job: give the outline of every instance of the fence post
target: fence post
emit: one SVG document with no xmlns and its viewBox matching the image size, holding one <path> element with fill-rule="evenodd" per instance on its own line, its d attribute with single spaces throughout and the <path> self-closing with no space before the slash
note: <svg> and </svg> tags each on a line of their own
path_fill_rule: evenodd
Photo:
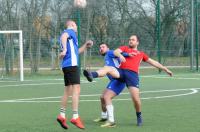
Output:
<svg viewBox="0 0 200 132">
<path fill-rule="evenodd" d="M 160 49 L 161 51 L 160 44 L 160 0 L 157 0 L 156 9 L 156 40 L 157 50 L 158 62 L 161 63 L 161 53 Z M 159 70 L 159 74 L 161 72 L 160 68 Z"/>
<path fill-rule="evenodd" d="M 199 60 L 198 62 L 199 56 L 199 52 L 198 39 L 199 41 L 198 36 L 198 16 L 199 12 L 198 14 L 199 6 L 198 0 L 195 0 L 195 7 L 196 11 L 195 9 L 196 13 L 195 11 L 196 15 L 196 27 L 195 25 L 196 30 L 195 28 L 196 32 L 195 40 L 196 42 L 196 71 L 198 71 L 199 67 Z"/>
<path fill-rule="evenodd" d="M 194 70 L 194 0 L 191 0 L 191 41 L 190 39 L 191 43 L 191 50 L 190 65 L 190 69 L 193 70 Z"/>
</svg>

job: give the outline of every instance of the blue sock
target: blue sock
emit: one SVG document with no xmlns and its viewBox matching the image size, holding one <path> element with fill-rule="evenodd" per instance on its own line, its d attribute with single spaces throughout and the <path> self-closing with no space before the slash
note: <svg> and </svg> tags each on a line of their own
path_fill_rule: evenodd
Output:
<svg viewBox="0 0 200 132">
<path fill-rule="evenodd" d="M 141 112 L 136 112 L 137 118 L 141 118 Z"/>
<path fill-rule="evenodd" d="M 96 72 L 91 72 L 93 78 L 97 78 L 98 77 L 98 73 Z"/>
</svg>

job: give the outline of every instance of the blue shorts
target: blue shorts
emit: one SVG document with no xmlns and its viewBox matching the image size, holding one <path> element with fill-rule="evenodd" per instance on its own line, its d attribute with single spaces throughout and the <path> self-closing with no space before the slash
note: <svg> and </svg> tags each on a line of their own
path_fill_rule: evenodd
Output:
<svg viewBox="0 0 200 132">
<path fill-rule="evenodd" d="M 137 73 L 136 72 L 124 69 L 121 69 L 117 68 L 118 71 L 120 75 L 120 78 L 116 79 L 118 80 L 125 83 L 127 87 L 135 87 L 139 88 L 139 77 Z"/>
<path fill-rule="evenodd" d="M 116 95 L 119 95 L 125 87 L 125 83 L 115 79 L 108 78 L 110 79 L 111 79 L 111 80 L 107 86 L 107 89 L 109 89 L 113 91 Z"/>
</svg>

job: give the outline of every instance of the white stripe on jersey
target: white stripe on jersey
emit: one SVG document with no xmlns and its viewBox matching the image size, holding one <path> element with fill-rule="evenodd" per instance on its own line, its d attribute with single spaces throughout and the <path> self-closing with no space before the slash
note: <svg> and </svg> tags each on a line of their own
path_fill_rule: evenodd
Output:
<svg viewBox="0 0 200 132">
<path fill-rule="evenodd" d="M 71 65 L 73 66 L 77 66 L 78 65 L 77 62 L 77 58 L 74 47 L 74 43 L 73 43 L 72 39 L 69 39 L 69 42 L 71 50 Z"/>
<path fill-rule="evenodd" d="M 119 68 L 119 63 L 117 59 L 115 58 L 111 59 L 113 60 L 115 67 Z"/>
</svg>

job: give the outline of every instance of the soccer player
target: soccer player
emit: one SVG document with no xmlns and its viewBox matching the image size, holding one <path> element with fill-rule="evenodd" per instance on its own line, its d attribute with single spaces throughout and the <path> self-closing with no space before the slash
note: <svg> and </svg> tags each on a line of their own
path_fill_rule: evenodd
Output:
<svg viewBox="0 0 200 132">
<path fill-rule="evenodd" d="M 101 118 L 96 119 L 93 121 L 97 122 L 101 122 L 108 121 L 104 124 L 100 126 L 102 127 L 115 127 L 114 116 L 114 108 L 112 104 L 112 99 L 116 96 L 120 94 L 125 87 L 125 83 L 118 80 L 112 78 L 112 76 L 107 75 L 110 81 L 107 86 L 105 90 L 103 92 L 100 98 L 101 102 L 101 106 L 102 110 L 101 114 Z M 101 55 L 106 57 L 104 57 L 105 66 L 112 66 L 118 68 L 120 64 L 119 58 L 114 55 L 114 51 L 109 49 L 108 45 L 103 43 L 103 44 L 100 45 L 99 50 Z M 123 54 L 123 56 L 127 57 L 130 55 L 126 53 L 121 53 Z"/>
<path fill-rule="evenodd" d="M 116 79 L 126 83 L 126 85 L 128 88 L 131 95 L 132 101 L 134 102 L 134 106 L 136 111 L 137 121 L 137 126 L 141 126 L 143 122 L 142 119 L 141 106 L 141 102 L 139 94 L 139 79 L 138 75 L 139 71 L 139 67 L 142 60 L 143 61 L 148 63 L 151 65 L 164 71 L 171 76 L 174 74 L 167 68 L 158 62 L 152 59 L 147 55 L 143 52 L 138 50 L 139 41 L 139 37 L 136 35 L 132 35 L 131 37 L 130 35 L 128 46 L 122 46 L 115 50 L 114 52 L 115 56 L 119 57 L 121 61 L 121 64 L 119 68 L 109 67 L 111 66 L 105 66 L 101 69 L 100 69 L 95 72 L 89 72 L 86 70 L 84 70 L 84 76 L 89 80 L 87 81 L 91 81 L 94 79 L 92 78 L 102 77 L 106 75 L 107 74 L 111 75 L 113 78 L 117 78 Z M 125 58 L 121 53 L 124 52 L 132 54 L 133 56 Z"/>
<path fill-rule="evenodd" d="M 85 129 L 83 122 L 82 122 L 78 113 L 78 109 L 80 92 L 80 77 L 78 63 L 79 57 L 79 53 L 81 53 L 85 51 L 85 50 L 93 45 L 93 42 L 90 40 L 85 43 L 82 47 L 78 48 L 78 42 L 76 32 L 77 34 L 77 26 L 75 22 L 71 20 L 67 20 L 66 25 L 67 29 L 62 32 L 60 39 L 62 51 L 60 54 L 60 58 L 62 59 L 62 70 L 64 74 L 64 81 L 65 83 L 64 94 L 61 100 L 61 104 L 60 113 L 57 117 L 57 120 L 64 129 L 68 129 L 68 125 L 66 123 L 67 119 L 65 115 L 65 114 L 68 98 L 71 94 L 72 98 L 72 104 L 73 116 L 70 122 L 76 126 L 81 129 Z"/>
</svg>

